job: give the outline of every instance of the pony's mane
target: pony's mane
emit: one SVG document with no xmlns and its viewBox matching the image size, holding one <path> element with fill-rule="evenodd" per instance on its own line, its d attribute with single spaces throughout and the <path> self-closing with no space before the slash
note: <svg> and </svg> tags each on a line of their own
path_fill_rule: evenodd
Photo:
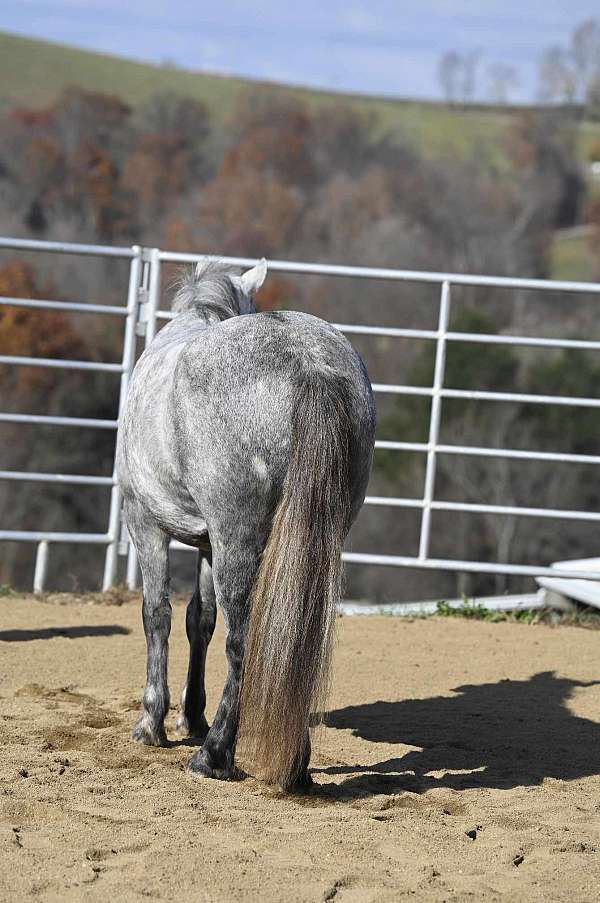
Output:
<svg viewBox="0 0 600 903">
<path fill-rule="evenodd" d="M 177 282 L 177 291 L 172 304 L 172 311 L 179 312 L 194 311 L 201 315 L 205 313 L 212 313 L 222 320 L 241 314 L 237 292 L 231 277 L 235 274 L 231 267 L 219 261 L 209 261 L 196 268 L 190 268 L 184 272 Z"/>
</svg>

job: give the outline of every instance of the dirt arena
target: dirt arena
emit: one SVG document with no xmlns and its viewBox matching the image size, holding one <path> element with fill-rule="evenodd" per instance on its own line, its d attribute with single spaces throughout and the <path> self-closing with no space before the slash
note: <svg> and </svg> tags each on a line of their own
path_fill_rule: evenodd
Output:
<svg viewBox="0 0 600 903">
<path fill-rule="evenodd" d="M 597 901 L 600 890 L 600 633 L 580 628 L 481 623 L 457 619 L 402 620 L 382 617 L 340 619 L 332 711 L 312 761 L 315 793 L 305 798 L 287 798 L 249 778 L 239 784 L 190 779 L 183 770 L 192 748 L 181 740 L 162 750 L 136 746 L 129 738 L 143 688 L 145 648 L 138 601 L 113 595 L 111 604 L 84 597 L 48 596 L 41 600 L 11 595 L 0 599 L 0 703 L 2 755 L 0 770 L 0 896 L 3 901 L 135 900 L 212 901 L 447 901 Z M 175 604 L 171 646 L 171 691 L 176 700 L 186 667 L 183 604 Z M 224 677 L 223 634 L 220 624 L 208 658 L 209 708 L 215 707 Z M 173 739 L 175 704 L 166 726 Z"/>
</svg>

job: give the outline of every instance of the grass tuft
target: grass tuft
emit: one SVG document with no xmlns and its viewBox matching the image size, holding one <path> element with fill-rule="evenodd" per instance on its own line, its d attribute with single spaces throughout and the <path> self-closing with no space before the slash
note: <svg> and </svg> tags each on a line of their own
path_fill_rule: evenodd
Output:
<svg viewBox="0 0 600 903">
<path fill-rule="evenodd" d="M 600 612 L 585 606 L 575 612 L 559 612 L 551 608 L 535 609 L 524 609 L 509 611 L 501 611 L 488 609 L 464 596 L 462 606 L 451 606 L 443 601 L 438 603 L 435 616 L 440 617 L 473 619 L 495 623 L 504 622 L 514 622 L 532 625 L 543 624 L 555 626 L 571 626 L 584 627 L 590 629 L 600 629 Z"/>
</svg>

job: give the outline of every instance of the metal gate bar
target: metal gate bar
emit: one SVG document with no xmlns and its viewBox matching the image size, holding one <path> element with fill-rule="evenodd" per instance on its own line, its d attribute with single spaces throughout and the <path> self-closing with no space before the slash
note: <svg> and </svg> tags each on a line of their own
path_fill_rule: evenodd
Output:
<svg viewBox="0 0 600 903">
<path fill-rule="evenodd" d="M 426 463 L 426 469 L 422 508 L 422 515 L 419 548 L 419 559 L 425 561 L 429 556 L 429 547 L 432 504 L 433 506 L 436 469 L 436 458 L 441 419 L 442 399 L 442 393 L 444 381 L 446 352 L 446 336 L 449 324 L 450 308 L 450 282 L 443 281 L 440 299 L 438 330 L 436 349 L 430 418 L 429 438 Z"/>
<path fill-rule="evenodd" d="M 132 248 L 134 255 L 130 267 L 127 307 L 121 366 L 122 371 L 119 394 L 118 419 L 120 419 L 124 408 L 130 377 L 135 365 L 136 355 L 136 331 L 140 285 L 142 252 L 139 246 Z M 119 532 L 121 517 L 122 495 L 117 481 L 116 466 L 116 449 L 115 451 L 113 469 L 108 531 L 110 538 L 107 548 L 102 589 L 106 592 L 115 582 L 117 573 Z"/>
<path fill-rule="evenodd" d="M 129 377 L 135 362 L 135 342 L 141 251 L 139 247 L 117 248 L 69 243 L 31 241 L 15 239 L 0 239 L 0 248 L 130 259 L 129 286 L 126 307 L 42 299 L 0 298 L 0 305 L 22 307 L 28 309 L 43 309 L 120 316 L 125 320 L 121 363 L 38 358 L 0 354 L 0 365 L 26 366 L 117 373 L 121 375 L 119 391 L 119 415 L 125 399 Z M 58 542 L 105 545 L 106 549 L 103 589 L 110 588 L 116 576 L 118 530 L 120 517 L 121 497 L 114 471 L 110 477 L 9 471 L 0 471 L 0 480 L 106 486 L 111 488 L 111 493 L 108 528 L 106 533 L 57 532 L 45 531 L 0 531 L 0 540 L 38 543 L 34 579 L 34 591 L 41 592 L 45 585 L 49 555 L 49 544 Z M 117 430 L 118 420 L 23 414 L 0 412 L 0 422 Z"/>
<path fill-rule="evenodd" d="M 267 260 L 269 271 L 311 275 L 437 284 L 441 285 L 446 281 L 453 285 L 460 285 L 576 293 L 600 293 L 600 283 L 488 276 L 439 272 L 402 270 L 386 268 L 348 266 L 278 260 Z M 247 267 L 255 266 L 258 262 L 256 258 L 212 255 L 164 251 L 159 251 L 160 260 L 167 262 L 184 263 L 195 263 L 211 260 L 219 260 L 232 266 Z"/>
</svg>

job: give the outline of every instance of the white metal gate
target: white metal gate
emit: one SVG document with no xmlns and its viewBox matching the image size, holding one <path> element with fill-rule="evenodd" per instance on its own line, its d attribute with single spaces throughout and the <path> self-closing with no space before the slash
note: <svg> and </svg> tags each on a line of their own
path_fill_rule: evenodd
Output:
<svg viewBox="0 0 600 903">
<path fill-rule="evenodd" d="M 356 564 L 530 576 L 583 577 L 581 570 L 556 569 L 535 562 L 530 565 L 430 558 L 430 543 L 434 511 L 447 511 L 600 522 L 600 512 L 442 501 L 435 498 L 436 466 L 439 455 L 465 455 L 576 464 L 600 464 L 600 455 L 590 455 L 440 444 L 439 438 L 443 399 L 469 399 L 495 403 L 508 402 L 600 408 L 600 399 L 596 398 L 456 389 L 445 386 L 445 364 L 448 342 L 465 342 L 561 349 L 600 350 L 600 341 L 458 332 L 449 331 L 452 286 L 498 287 L 532 291 L 600 294 L 599 283 L 554 281 L 330 265 L 269 260 L 269 270 L 287 273 L 432 284 L 440 287 L 437 330 L 424 330 L 345 324 L 335 324 L 346 334 L 385 336 L 436 343 L 434 378 L 432 387 L 385 384 L 373 384 L 374 393 L 430 397 L 431 403 L 428 442 L 376 441 L 376 448 L 423 453 L 426 457 L 424 491 L 421 499 L 367 496 L 366 505 L 421 510 L 420 544 L 417 555 L 388 555 L 353 552 L 344 554 L 344 560 Z M 145 336 L 145 345 L 153 339 L 160 322 L 171 318 L 171 312 L 161 310 L 161 263 L 194 263 L 207 259 L 205 255 L 162 251 L 158 249 L 113 247 L 7 239 L 0 239 L 0 248 L 129 259 L 130 267 L 126 306 L 116 307 L 92 304 L 0 297 L 1 305 L 54 309 L 118 316 L 124 319 L 122 355 L 120 364 L 40 359 L 0 355 L 0 364 L 100 370 L 120 373 L 119 413 L 123 405 L 136 354 L 136 335 Z M 34 591 L 43 591 L 50 545 L 54 543 L 94 543 L 106 546 L 103 590 L 115 583 L 119 554 L 128 556 L 127 581 L 132 588 L 138 583 L 135 554 L 121 520 L 121 496 L 114 475 L 102 477 L 61 474 L 0 471 L 0 479 L 104 485 L 112 491 L 107 532 L 100 534 L 0 530 L 0 540 L 37 543 Z M 4 413 L 0 412 L 0 422 L 53 424 L 57 426 L 116 430 L 119 421 Z M 257 262 L 252 258 L 219 258 L 235 266 L 252 266 Z M 600 580 L 600 573 L 587 571 L 584 579 Z M 173 542 L 175 548 L 188 548 Z"/>
</svg>

